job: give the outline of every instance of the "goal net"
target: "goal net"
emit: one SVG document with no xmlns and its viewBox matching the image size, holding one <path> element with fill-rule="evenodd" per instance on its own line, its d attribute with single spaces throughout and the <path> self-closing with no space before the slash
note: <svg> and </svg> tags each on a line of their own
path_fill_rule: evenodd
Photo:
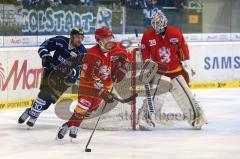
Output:
<svg viewBox="0 0 240 159">
<path fill-rule="evenodd" d="M 107 104 L 104 110 L 104 114 L 102 114 L 101 119 L 99 122 L 97 129 L 106 130 L 124 130 L 131 129 L 135 130 L 136 128 L 137 114 L 136 116 L 137 108 L 137 102 L 138 101 L 134 100 L 132 102 L 128 103 L 124 103 L 124 104 L 117 101 L 113 103 L 109 104 Z M 137 91 L 136 88 L 137 83 L 136 77 L 140 69 L 136 67 L 142 67 L 138 64 L 136 64 L 136 61 L 140 61 L 140 57 L 135 56 L 137 55 L 141 55 L 136 52 L 138 52 L 136 48 L 135 48 L 131 50 L 131 51 L 133 58 L 133 63 L 129 66 L 129 70 L 127 74 L 125 79 L 118 83 L 114 85 L 113 93 L 117 95 L 120 98 L 124 99 L 129 97 L 133 95 Z M 92 129 L 95 125 L 96 121 L 98 120 L 98 116 L 99 116 L 105 103 L 106 102 L 102 102 L 100 107 L 95 111 L 92 112 L 90 116 L 85 119 L 81 125 L 81 128 L 90 129 Z M 138 97 L 137 100 L 139 99 Z"/>
</svg>

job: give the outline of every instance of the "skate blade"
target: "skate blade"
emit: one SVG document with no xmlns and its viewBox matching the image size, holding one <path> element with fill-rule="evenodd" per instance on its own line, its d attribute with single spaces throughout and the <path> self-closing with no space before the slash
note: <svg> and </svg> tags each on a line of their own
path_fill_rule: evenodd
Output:
<svg viewBox="0 0 240 159">
<path fill-rule="evenodd" d="M 75 139 L 77 138 L 71 138 L 70 141 L 70 143 L 75 144 L 79 144 L 79 142 Z"/>
<path fill-rule="evenodd" d="M 139 126 L 139 130 L 146 131 L 150 131 L 152 130 L 144 126 L 140 125 Z"/>
<path fill-rule="evenodd" d="M 191 129 L 196 130 L 202 130 L 202 127 L 194 127 Z"/>
<path fill-rule="evenodd" d="M 68 140 L 58 139 L 55 138 L 55 140 L 56 144 L 61 145 L 65 145 L 69 144 L 69 141 Z"/>
<path fill-rule="evenodd" d="M 56 141 L 59 141 L 63 139 L 59 139 L 57 135 L 55 138 Z"/>
<path fill-rule="evenodd" d="M 27 126 L 27 128 L 26 129 L 30 131 L 31 129 L 32 131 L 33 127 Z"/>
</svg>

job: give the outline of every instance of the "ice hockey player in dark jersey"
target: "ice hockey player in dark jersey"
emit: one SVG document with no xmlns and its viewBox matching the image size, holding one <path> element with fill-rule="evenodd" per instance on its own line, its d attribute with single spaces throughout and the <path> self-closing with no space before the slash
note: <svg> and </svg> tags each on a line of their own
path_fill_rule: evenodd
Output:
<svg viewBox="0 0 240 159">
<path fill-rule="evenodd" d="M 42 61 L 42 65 L 44 69 L 42 79 L 40 86 L 40 90 L 35 100 L 30 108 L 27 108 L 19 118 L 18 121 L 19 124 L 23 124 L 26 120 L 29 127 L 33 127 L 40 114 L 45 110 L 47 110 L 51 104 L 54 104 L 65 91 L 69 87 L 74 84 L 79 76 L 80 68 L 82 64 L 82 59 L 84 55 L 87 51 L 85 47 L 83 46 L 82 42 L 84 38 L 84 31 L 80 28 L 73 28 L 70 34 L 70 38 L 62 36 L 58 36 L 49 39 L 42 43 L 39 48 L 38 53 Z M 56 85 L 49 85 L 49 78 L 54 71 L 60 66 L 62 67 L 66 64 L 70 64 L 69 59 L 73 59 L 74 57 L 78 57 L 78 60 L 74 66 L 75 67 L 69 69 L 66 77 L 62 74 L 56 78 L 61 81 L 65 81 L 60 86 Z M 56 86 L 61 87 L 60 91 Z M 50 54 L 53 52 L 53 55 Z M 53 80 L 54 82 L 54 77 Z"/>
</svg>

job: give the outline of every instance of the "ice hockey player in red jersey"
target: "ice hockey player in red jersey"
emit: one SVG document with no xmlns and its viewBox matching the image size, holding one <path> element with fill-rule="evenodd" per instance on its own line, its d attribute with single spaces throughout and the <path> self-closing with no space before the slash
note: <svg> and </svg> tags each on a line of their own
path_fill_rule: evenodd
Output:
<svg viewBox="0 0 240 159">
<path fill-rule="evenodd" d="M 121 43 L 115 42 L 113 40 L 113 35 L 111 31 L 107 28 L 103 27 L 96 30 L 95 37 L 97 44 L 89 49 L 83 60 L 83 67 L 81 71 L 80 83 L 79 88 L 78 99 L 78 103 L 75 108 L 72 116 L 67 122 L 63 124 L 58 133 L 57 138 L 62 140 L 68 131 L 71 138 L 76 138 L 79 127 L 81 123 L 84 119 L 86 115 L 89 115 L 92 111 L 97 109 L 102 101 L 103 99 L 105 102 L 112 103 L 113 101 L 113 95 L 110 90 L 114 82 L 118 83 L 124 78 L 127 72 L 126 64 L 128 63 L 129 54 L 124 46 L 121 45 Z"/>
<path fill-rule="evenodd" d="M 156 76 L 161 75 L 161 78 L 169 78 L 170 84 L 171 82 L 171 87 L 166 89 L 166 92 L 170 92 L 181 109 L 188 119 L 189 124 L 195 128 L 201 128 L 203 124 L 207 122 L 203 111 L 195 99 L 190 90 L 188 86 L 189 81 L 194 72 L 190 64 L 190 59 L 188 46 L 186 42 L 180 29 L 174 26 L 167 26 L 167 19 L 163 12 L 159 11 L 153 15 L 151 22 L 152 27 L 148 28 L 144 33 L 141 42 L 141 48 L 142 58 L 144 62 L 149 61 L 155 62 L 158 66 L 158 70 Z M 142 117 L 139 122 L 140 126 L 145 127 L 149 126 L 146 118 L 144 118 L 144 114 L 142 114 Z M 160 103 L 155 103 L 158 101 L 158 97 L 156 96 L 154 101 L 155 105 L 155 109 L 161 109 Z M 147 102 L 144 102 L 142 111 L 147 107 Z M 159 114 L 156 114 L 155 118 L 159 118 Z"/>
</svg>

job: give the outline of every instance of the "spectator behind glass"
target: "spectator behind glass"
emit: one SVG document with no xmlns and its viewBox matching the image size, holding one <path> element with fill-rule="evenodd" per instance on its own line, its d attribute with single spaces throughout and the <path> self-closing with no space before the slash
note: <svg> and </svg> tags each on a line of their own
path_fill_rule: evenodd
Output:
<svg viewBox="0 0 240 159">
<path fill-rule="evenodd" d="M 48 0 L 48 4 L 49 3 L 51 7 L 55 7 L 63 5 L 62 4 L 62 0 Z"/>
<path fill-rule="evenodd" d="M 188 8 L 188 4 L 189 0 L 160 0 L 164 7 L 176 7 L 178 9 L 187 9 Z"/>
<path fill-rule="evenodd" d="M 80 0 L 81 4 L 84 5 L 89 5 L 93 3 L 93 0 Z"/>
<path fill-rule="evenodd" d="M 69 4 L 76 5 L 80 5 L 78 4 L 86 5 L 84 4 L 88 5 L 91 5 L 92 4 L 94 0 L 62 0 L 63 5 L 71 5 Z M 97 1 L 99 0 L 95 0 Z"/>
<path fill-rule="evenodd" d="M 152 15 L 160 10 L 162 10 L 163 5 L 160 1 L 156 0 L 147 0 L 147 8 L 144 9 L 143 12 L 145 16 L 146 20 L 145 23 L 147 26 L 147 27 L 151 25 L 151 21 Z"/>
<path fill-rule="evenodd" d="M 23 6 L 31 6 L 38 5 L 39 4 L 41 0 L 17 0 L 20 1 Z"/>
<path fill-rule="evenodd" d="M 120 0 L 121 5 L 124 6 L 138 9 L 142 9 L 147 7 L 146 0 Z"/>
<path fill-rule="evenodd" d="M 40 6 L 40 5 L 44 6 L 48 5 L 52 7 L 58 6 L 62 5 L 62 1 L 60 0 L 17 0 L 17 3 L 22 6 L 24 7 L 35 6 Z"/>
<path fill-rule="evenodd" d="M 176 8 L 181 9 L 188 9 L 189 0 L 176 0 L 175 5 L 176 3 Z"/>
<path fill-rule="evenodd" d="M 134 5 L 139 8 L 146 8 L 147 6 L 146 0 L 132 0 L 134 1 Z"/>
</svg>

